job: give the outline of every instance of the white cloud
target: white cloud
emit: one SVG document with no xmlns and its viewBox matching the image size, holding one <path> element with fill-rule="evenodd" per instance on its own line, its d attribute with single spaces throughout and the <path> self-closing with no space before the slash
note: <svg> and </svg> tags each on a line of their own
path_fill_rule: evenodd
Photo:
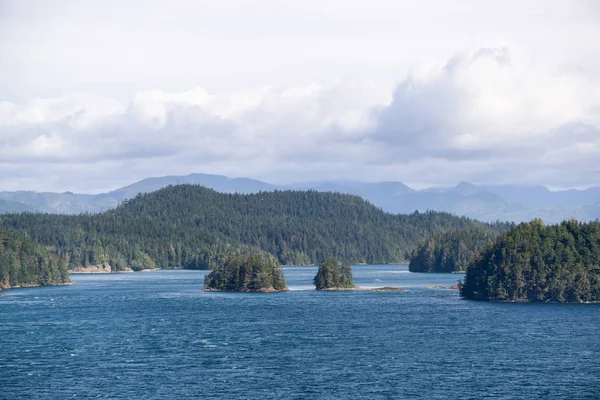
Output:
<svg viewBox="0 0 600 400">
<path fill-rule="evenodd" d="M 22 103 L 0 102 L 0 170 L 4 189 L 105 190 L 148 176 L 205 172 L 254 177 L 281 183 L 302 180 L 333 179 L 398 180 L 418 186 L 455 183 L 459 181 L 550 184 L 554 186 L 600 185 L 600 87 L 597 79 L 582 72 L 541 66 L 513 55 L 507 48 L 484 48 L 457 55 L 441 65 L 415 70 L 396 88 L 393 97 L 371 81 L 337 80 L 327 85 L 313 83 L 286 87 L 266 86 L 253 90 L 215 92 L 200 87 L 184 91 L 151 90 L 138 92 L 127 106 L 116 100 L 79 93 Z M 19 180 L 14 178 L 16 164 L 22 166 Z M 23 187 L 36 181 L 39 187 Z"/>
<path fill-rule="evenodd" d="M 5 101 L 0 103 L 0 127 L 31 125 L 43 125 L 62 121 L 72 124 L 74 128 L 80 129 L 113 115 L 123 114 L 125 108 L 121 103 L 113 99 L 104 98 L 83 93 L 74 93 L 56 98 L 35 98 L 23 106 Z"/>
<path fill-rule="evenodd" d="M 491 149 L 499 147 L 521 147 L 536 144 L 541 140 L 550 136 L 554 130 L 565 124 L 575 122 L 598 125 L 600 121 L 598 114 L 593 111 L 600 103 L 600 85 L 598 81 L 577 72 L 568 73 L 530 65 L 526 66 L 514 61 L 506 48 L 495 49 L 491 48 L 457 56 L 443 66 L 417 78 L 411 76 L 396 90 L 394 102 L 382 117 L 382 131 L 394 130 L 391 135 L 401 136 L 423 134 L 428 136 L 435 135 L 438 141 L 432 144 L 446 148 L 467 149 Z"/>
</svg>

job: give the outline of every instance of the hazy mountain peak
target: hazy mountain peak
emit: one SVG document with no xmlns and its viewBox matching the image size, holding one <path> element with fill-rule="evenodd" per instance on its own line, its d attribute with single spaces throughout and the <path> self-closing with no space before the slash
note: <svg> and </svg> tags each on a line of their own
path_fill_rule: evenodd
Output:
<svg viewBox="0 0 600 400">
<path fill-rule="evenodd" d="M 401 182 L 393 181 L 372 182 L 338 181 L 326 181 L 285 185 L 275 185 L 248 178 L 232 178 L 221 175 L 193 173 L 183 176 L 150 177 L 111 192 L 96 195 L 26 191 L 0 192 L 0 212 L 37 211 L 55 213 L 77 214 L 83 212 L 98 212 L 114 208 L 125 199 L 133 198 L 139 193 L 153 192 L 170 185 L 187 184 L 204 186 L 223 193 L 252 193 L 277 190 L 309 190 L 337 192 L 358 195 L 385 211 L 396 213 L 409 213 L 428 210 L 444 211 L 488 221 L 502 220 L 511 221 L 526 221 L 538 216 L 548 222 L 556 222 L 573 217 L 584 220 L 600 218 L 600 187 L 581 190 L 552 191 L 542 186 L 493 185 L 476 185 L 466 181 L 450 187 L 437 187 L 421 190 L 414 190 Z"/>
<path fill-rule="evenodd" d="M 478 193 L 483 192 L 484 190 L 477 186 L 471 183 L 462 181 L 464 182 L 461 182 L 453 188 L 451 190 L 452 192 L 460 194 L 464 196 L 471 196 Z"/>
</svg>

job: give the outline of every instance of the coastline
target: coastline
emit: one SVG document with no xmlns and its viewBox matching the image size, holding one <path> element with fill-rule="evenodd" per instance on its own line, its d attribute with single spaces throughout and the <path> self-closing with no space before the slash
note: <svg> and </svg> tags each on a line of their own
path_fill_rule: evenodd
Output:
<svg viewBox="0 0 600 400">
<path fill-rule="evenodd" d="M 278 290 L 273 288 L 274 287 L 267 288 L 263 288 L 256 290 L 224 290 L 212 288 L 206 288 L 205 286 L 204 291 L 211 292 L 219 292 L 240 293 L 271 293 L 290 292 L 290 289 L 288 288 Z"/>
<path fill-rule="evenodd" d="M 329 288 L 317 289 L 315 290 L 324 291 L 345 291 L 362 290 L 364 290 L 359 287 L 354 285 L 354 286 L 349 288 L 343 287 L 333 287 Z"/>
<path fill-rule="evenodd" d="M 0 285 L 0 292 L 8 290 L 17 289 L 33 288 L 42 287 L 64 286 L 72 285 L 75 283 L 73 282 L 65 282 L 63 283 L 59 283 L 46 285 L 36 284 L 28 284 L 12 286 L 10 285 Z"/>
<path fill-rule="evenodd" d="M 380 292 L 378 293 L 387 292 L 398 292 L 398 293 L 402 292 L 406 292 L 407 291 L 399 287 L 386 287 L 388 286 L 385 287 L 369 289 L 365 289 L 365 291 L 370 292 Z"/>
</svg>

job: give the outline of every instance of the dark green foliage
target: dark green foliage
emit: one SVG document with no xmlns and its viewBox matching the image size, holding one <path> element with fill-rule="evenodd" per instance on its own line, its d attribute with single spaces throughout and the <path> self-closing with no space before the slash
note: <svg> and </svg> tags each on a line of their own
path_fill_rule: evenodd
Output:
<svg viewBox="0 0 600 400">
<path fill-rule="evenodd" d="M 215 266 L 211 272 L 205 278 L 205 288 L 208 290 L 250 292 L 255 291 L 278 291 L 287 290 L 287 285 L 281 268 L 276 259 L 271 255 L 262 251 L 249 251 L 251 252 L 233 253 L 225 257 L 223 262 Z"/>
<path fill-rule="evenodd" d="M 64 215 L 27 213 L 0 216 L 0 226 L 26 232 L 35 241 L 45 246 L 52 246 L 57 255 L 67 260 L 70 268 L 89 265 L 108 264 L 116 271 L 132 268 L 180 268 L 207 269 L 226 252 L 222 249 L 233 246 L 254 246 L 272 254 L 283 265 L 302 265 L 319 263 L 328 258 L 335 257 L 357 263 L 388 263 L 405 261 L 418 242 L 438 231 L 488 225 L 470 219 L 437 212 L 415 213 L 408 215 L 394 215 L 385 213 L 357 196 L 309 191 L 279 191 L 245 195 L 239 194 L 222 194 L 200 186 L 181 185 L 168 187 L 155 192 L 138 196 L 115 209 L 100 214 Z"/>
<path fill-rule="evenodd" d="M 29 239 L 23 235 L 8 231 L 0 231 L 0 289 L 3 288 L 25 286 L 53 285 L 70 282 L 68 269 L 65 260 L 60 259 L 50 253 L 51 252 L 41 246 L 34 243 Z"/>
<path fill-rule="evenodd" d="M 353 283 L 353 276 L 351 267 L 349 262 L 344 260 L 341 264 L 340 271 L 340 286 L 344 288 L 350 288 L 354 286 Z"/>
<path fill-rule="evenodd" d="M 460 290 L 461 296 L 470 299 L 489 300 L 525 301 L 580 302 L 600 301 L 600 222 L 582 223 L 573 220 L 564 222 L 558 225 L 545 226 L 541 220 L 535 220 L 529 223 L 520 224 L 511 230 L 500 235 L 495 243 L 487 248 L 483 253 L 472 260 Z"/>
<path fill-rule="evenodd" d="M 319 266 L 316 276 L 314 277 L 313 282 L 317 290 L 333 289 L 338 288 L 353 288 L 354 286 L 352 280 L 352 271 L 350 265 L 347 261 L 341 262 L 333 258 L 328 259 Z"/>
<path fill-rule="evenodd" d="M 411 256 L 409 267 L 409 271 L 414 272 L 429 272 L 448 273 L 465 271 L 473 255 L 482 251 L 494 241 L 500 232 L 506 230 L 515 225 L 507 224 L 497 223 L 489 226 L 483 225 L 476 225 L 463 229 L 452 229 L 434 234 L 421 243 Z"/>
</svg>

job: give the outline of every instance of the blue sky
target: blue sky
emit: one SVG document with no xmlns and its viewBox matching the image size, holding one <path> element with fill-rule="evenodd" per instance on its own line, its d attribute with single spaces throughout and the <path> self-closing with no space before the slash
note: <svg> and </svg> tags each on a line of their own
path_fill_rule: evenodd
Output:
<svg viewBox="0 0 600 400">
<path fill-rule="evenodd" d="M 419 188 L 468 181 L 479 183 L 541 184 L 557 188 L 600 186 L 600 42 L 600 9 L 594 1 L 419 1 L 308 1 L 175 1 L 171 2 L 0 1 L 0 190 L 20 189 L 95 192 L 111 189 L 148 176 L 201 172 L 258 178 L 276 183 L 322 180 L 398 180 Z"/>
</svg>

